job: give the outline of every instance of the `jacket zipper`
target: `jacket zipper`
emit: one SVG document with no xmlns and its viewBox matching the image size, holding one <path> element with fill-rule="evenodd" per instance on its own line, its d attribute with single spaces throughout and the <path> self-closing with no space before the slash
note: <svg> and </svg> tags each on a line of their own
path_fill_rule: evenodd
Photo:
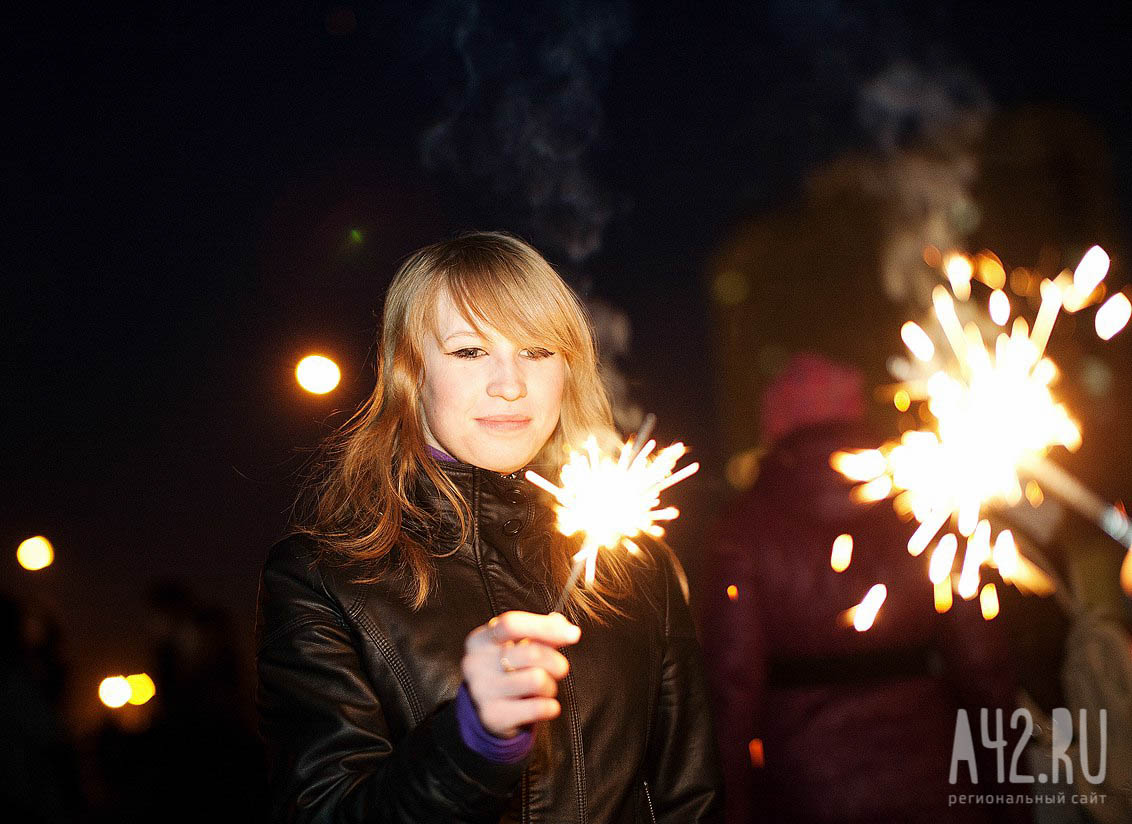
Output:
<svg viewBox="0 0 1132 824">
<path fill-rule="evenodd" d="M 530 773 L 529 768 L 523 770 L 521 778 L 521 788 L 520 792 L 521 802 L 521 820 L 522 824 L 530 824 L 531 820 L 530 799 Z"/>
<path fill-rule="evenodd" d="M 649 787 L 647 780 L 642 781 L 642 782 L 650 818 L 652 824 L 656 824 L 657 821 Z"/>
<path fill-rule="evenodd" d="M 563 682 L 565 694 L 570 712 L 570 726 L 575 774 L 575 787 L 579 818 L 579 824 L 587 824 L 588 820 L 585 798 L 584 779 L 584 758 L 577 704 L 577 697 L 574 691 L 572 677 L 569 673 Z M 473 505 L 474 549 L 477 565 L 487 593 L 493 614 L 497 613 L 490 587 L 484 575 L 478 543 L 479 501 L 477 487 Z M 530 800 L 530 777 L 527 770 L 523 771 L 521 782 L 521 816 L 523 821 L 531 821 Z M 553 598 L 546 586 L 539 584 L 549 611 Z M 517 480 L 523 476 L 524 471 L 520 470 L 501 477 L 508 480 Z M 531 504 L 528 502 L 527 517 L 530 517 Z M 570 661 L 567 650 L 563 650 L 563 655 Z"/>
<path fill-rule="evenodd" d="M 573 753 L 574 766 L 576 778 L 575 782 L 576 798 L 578 806 L 579 824 L 586 824 L 588 820 L 585 798 L 585 790 L 584 786 L 585 772 L 584 758 L 577 702 L 572 674 L 573 663 L 570 659 L 568 649 L 563 649 L 562 653 L 567 659 L 571 669 L 563 681 L 563 686 L 569 710 L 569 723 Z M 552 597 L 546 586 L 540 584 L 540 589 L 543 593 L 548 611 L 552 602 Z"/>
</svg>

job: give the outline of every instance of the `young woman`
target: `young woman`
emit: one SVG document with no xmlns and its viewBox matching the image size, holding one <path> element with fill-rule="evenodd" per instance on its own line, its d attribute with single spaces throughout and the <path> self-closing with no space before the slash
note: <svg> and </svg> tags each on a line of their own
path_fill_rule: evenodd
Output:
<svg viewBox="0 0 1132 824">
<path fill-rule="evenodd" d="M 261 580 L 257 623 L 258 709 L 272 768 L 273 821 L 311 822 L 692 822 L 719 819 L 720 781 L 697 645 L 682 587 L 682 572 L 666 548 L 656 545 L 634 558 L 615 551 L 602 556 L 595 586 L 575 589 L 562 614 L 548 614 L 569 573 L 574 544 L 556 533 L 549 497 L 522 477 L 529 466 L 554 480 L 568 444 L 581 444 L 587 434 L 616 441 L 590 328 L 577 298 L 539 254 L 519 239 L 500 233 L 473 233 L 421 249 L 403 262 L 385 301 L 376 390 L 332 444 L 326 469 L 311 487 L 308 512 L 269 554 Z"/>
</svg>

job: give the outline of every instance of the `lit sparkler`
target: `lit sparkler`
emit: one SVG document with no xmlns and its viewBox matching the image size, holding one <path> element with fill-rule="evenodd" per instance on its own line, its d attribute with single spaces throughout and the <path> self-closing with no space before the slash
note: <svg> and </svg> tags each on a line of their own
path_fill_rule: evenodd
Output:
<svg viewBox="0 0 1132 824">
<path fill-rule="evenodd" d="M 847 478 L 860 484 L 853 489 L 853 499 L 867 503 L 895 495 L 896 509 L 912 515 L 919 525 L 907 544 L 910 555 L 921 555 L 951 522 L 966 546 L 958 555 L 958 538 L 946 530 L 931 553 L 930 573 L 939 612 L 951 607 L 952 566 L 958 561 L 957 592 L 968 601 L 979 594 L 984 616 L 989 620 L 998 612 L 997 592 L 979 579 L 982 566 L 997 568 L 1002 578 L 1023 590 L 1049 593 L 1053 585 L 1041 569 L 1020 555 L 1008 530 L 993 536 L 985 512 L 998 504 L 1014 505 L 1024 497 L 1020 474 L 1041 481 L 1127 546 L 1132 545 L 1132 532 L 1123 513 L 1102 502 L 1045 458 L 1055 446 L 1075 451 L 1082 442 L 1081 428 L 1050 390 L 1060 372 L 1045 352 L 1059 312 L 1076 312 L 1100 300 L 1110 258 L 1100 247 L 1091 248 L 1071 276 L 1068 272 L 1040 284 L 1040 304 L 1032 327 L 1019 315 L 1010 325 L 1011 301 L 1002 290 L 1007 278 L 1000 262 L 990 253 L 979 254 L 976 263 L 959 253 L 947 256 L 942 269 L 951 289 L 939 284 L 932 293 L 934 315 L 954 361 L 944 365 L 944 355 L 920 326 L 908 320 L 900 334 L 911 354 L 931 373 L 927 378 L 909 378 L 897 388 L 902 409 L 915 401 L 924 403 L 935 425 L 904 432 L 899 440 L 876 449 L 834 453 L 830 464 Z M 989 317 L 999 329 L 989 344 L 977 323 L 961 323 L 955 301 L 969 301 L 973 278 L 990 287 Z M 1097 335 L 1107 340 L 1121 330 L 1132 314 L 1128 299 L 1118 291 L 1096 314 Z M 1026 493 L 1032 502 L 1041 489 L 1031 480 Z M 1132 565 L 1127 573 L 1132 587 Z"/>
<path fill-rule="evenodd" d="M 654 454 L 655 440 L 642 441 L 651 430 L 655 417 L 650 415 L 638 434 L 621 445 L 616 458 L 599 450 L 596 439 L 591 436 L 580 451 L 572 451 L 561 472 L 561 486 L 556 485 L 529 469 L 525 474 L 526 479 L 552 494 L 558 502 L 556 509 L 558 531 L 567 536 L 582 533 L 582 547 L 573 557 L 574 563 L 571 574 L 554 610 L 559 612 L 584 568 L 586 585 L 593 583 L 599 550 L 621 546 L 635 555 L 640 549 L 632 539 L 641 534 L 657 537 L 664 536 L 664 527 L 658 522 L 671 521 L 680 514 L 674 506 L 659 508 L 659 493 L 697 472 L 700 464 L 693 462 L 673 473 L 676 463 L 687 451 L 683 443 L 676 443 Z"/>
</svg>

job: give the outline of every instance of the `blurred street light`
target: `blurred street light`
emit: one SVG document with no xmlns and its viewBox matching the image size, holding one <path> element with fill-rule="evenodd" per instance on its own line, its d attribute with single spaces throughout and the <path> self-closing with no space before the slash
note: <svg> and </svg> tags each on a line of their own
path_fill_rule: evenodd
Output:
<svg viewBox="0 0 1132 824">
<path fill-rule="evenodd" d="M 127 676 L 126 679 L 131 691 L 128 702 L 133 705 L 143 705 L 155 696 L 156 690 L 155 685 L 152 679 L 148 674 L 142 673 Z"/>
<path fill-rule="evenodd" d="M 129 701 L 131 694 L 131 688 L 126 678 L 121 676 L 114 676 L 103 679 L 99 687 L 99 697 L 103 704 L 111 708 L 118 708 L 123 706 Z"/>
<path fill-rule="evenodd" d="M 296 378 L 301 387 L 312 394 L 327 394 L 339 385 L 341 375 L 339 368 L 331 359 L 318 355 L 311 355 L 301 359 L 296 368 Z"/>
<path fill-rule="evenodd" d="M 35 536 L 22 541 L 17 550 L 17 560 L 24 569 L 31 571 L 41 570 L 52 564 L 54 557 L 54 551 L 51 543 L 44 536 Z"/>
<path fill-rule="evenodd" d="M 99 697 L 103 704 L 110 708 L 115 709 L 123 707 L 128 703 L 137 706 L 145 704 L 155 696 L 156 690 L 154 682 L 148 674 L 140 673 L 127 676 L 115 676 L 104 678 L 99 687 Z"/>
</svg>

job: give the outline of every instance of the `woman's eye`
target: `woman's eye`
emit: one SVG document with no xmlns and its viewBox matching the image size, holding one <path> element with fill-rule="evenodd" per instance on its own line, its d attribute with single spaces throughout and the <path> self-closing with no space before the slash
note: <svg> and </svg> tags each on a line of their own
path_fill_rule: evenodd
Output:
<svg viewBox="0 0 1132 824">
<path fill-rule="evenodd" d="M 487 354 L 481 347 L 466 347 L 449 353 L 461 359 L 477 359 L 482 356 Z M 521 350 L 522 355 L 533 360 L 539 360 L 553 356 L 555 353 L 540 347 L 534 347 Z"/>
</svg>

